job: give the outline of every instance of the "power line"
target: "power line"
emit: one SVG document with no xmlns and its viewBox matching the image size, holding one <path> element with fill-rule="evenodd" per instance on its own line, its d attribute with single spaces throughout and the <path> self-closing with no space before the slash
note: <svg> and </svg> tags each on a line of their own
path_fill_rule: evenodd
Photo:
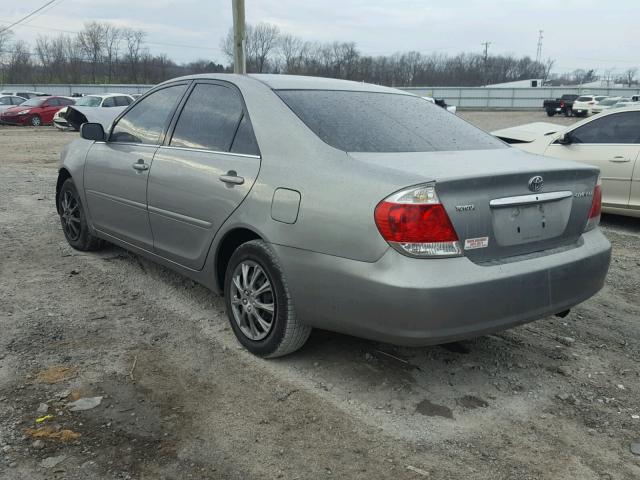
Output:
<svg viewBox="0 0 640 480">
<path fill-rule="evenodd" d="M 6 27 L 1 30 L 0 29 L 0 34 L 5 32 L 9 30 L 13 27 L 17 25 L 18 25 L 47 7 L 59 0 L 50 0 L 49 1 L 40 7 L 33 11 L 27 15 L 14 22 L 7 27 Z"/>
</svg>

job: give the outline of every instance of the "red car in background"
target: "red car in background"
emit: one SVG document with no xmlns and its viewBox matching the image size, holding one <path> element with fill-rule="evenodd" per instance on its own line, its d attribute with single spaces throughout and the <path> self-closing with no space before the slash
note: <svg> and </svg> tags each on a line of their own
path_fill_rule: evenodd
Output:
<svg viewBox="0 0 640 480">
<path fill-rule="evenodd" d="M 38 126 L 52 123 L 53 117 L 57 111 L 64 107 L 76 103 L 73 99 L 55 96 L 50 96 L 46 97 L 34 97 L 17 106 L 7 109 L 0 114 L 0 123 L 14 125 L 27 125 Z"/>
</svg>

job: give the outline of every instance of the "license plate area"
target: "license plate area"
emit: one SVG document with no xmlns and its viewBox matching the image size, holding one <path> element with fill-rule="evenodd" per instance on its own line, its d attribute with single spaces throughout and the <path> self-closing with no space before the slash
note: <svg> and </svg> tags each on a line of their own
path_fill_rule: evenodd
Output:
<svg viewBox="0 0 640 480">
<path fill-rule="evenodd" d="M 502 246 L 511 246 L 553 239 L 560 236 L 565 232 L 571 212 L 572 202 L 572 196 L 565 196 L 561 198 L 554 198 L 549 200 L 522 202 L 518 203 L 516 196 L 511 203 L 504 202 L 497 205 L 492 205 L 492 220 L 495 243 Z M 526 196 L 530 200 L 531 196 Z"/>
</svg>

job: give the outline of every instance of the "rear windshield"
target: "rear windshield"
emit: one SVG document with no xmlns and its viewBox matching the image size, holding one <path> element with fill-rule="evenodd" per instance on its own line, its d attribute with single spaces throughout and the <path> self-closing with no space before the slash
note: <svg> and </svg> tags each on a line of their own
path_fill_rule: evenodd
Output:
<svg viewBox="0 0 640 480">
<path fill-rule="evenodd" d="M 316 90 L 278 90 L 278 94 L 291 109 L 316 135 L 331 146 L 347 152 L 421 152 L 507 148 L 502 142 L 423 98 L 407 95 L 388 93 Z"/>
<path fill-rule="evenodd" d="M 582 96 L 578 98 L 577 99 L 576 101 L 582 102 L 586 102 L 594 100 L 593 99 L 593 97 L 587 96 Z"/>
<path fill-rule="evenodd" d="M 606 99 L 602 101 L 601 100 L 600 105 L 606 106 L 610 106 L 615 104 L 619 102 L 621 100 L 619 99 Z"/>
<path fill-rule="evenodd" d="M 80 106 L 84 106 L 95 107 L 100 106 L 102 100 L 101 97 L 91 96 L 87 96 L 80 98 L 75 104 L 75 105 Z"/>
</svg>

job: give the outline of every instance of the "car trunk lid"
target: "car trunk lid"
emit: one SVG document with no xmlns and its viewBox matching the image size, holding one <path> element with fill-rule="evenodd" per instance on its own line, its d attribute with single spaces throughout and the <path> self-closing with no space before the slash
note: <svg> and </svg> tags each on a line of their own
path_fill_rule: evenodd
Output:
<svg viewBox="0 0 640 480">
<path fill-rule="evenodd" d="M 354 158 L 377 168 L 389 170 L 389 177 L 401 178 L 400 172 L 404 172 L 403 185 L 398 185 L 398 189 L 426 182 L 435 182 L 438 196 L 444 206 L 457 233 L 466 256 L 476 263 L 501 261 L 508 258 L 575 244 L 584 231 L 598 174 L 596 168 L 575 163 L 537 156 L 509 148 L 496 150 L 414 153 L 349 153 Z"/>
</svg>

